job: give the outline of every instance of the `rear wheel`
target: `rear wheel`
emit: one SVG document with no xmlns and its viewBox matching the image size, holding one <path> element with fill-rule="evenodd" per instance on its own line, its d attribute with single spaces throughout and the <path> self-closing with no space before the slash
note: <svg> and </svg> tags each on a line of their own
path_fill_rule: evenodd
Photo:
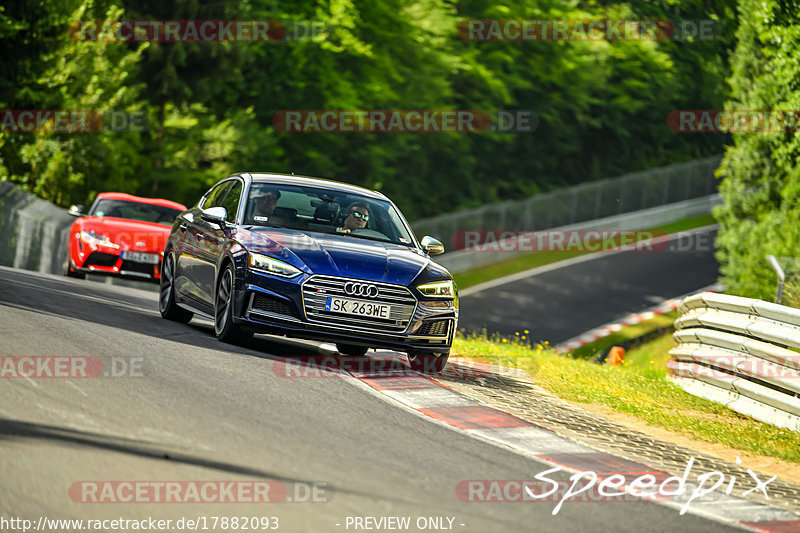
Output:
<svg viewBox="0 0 800 533">
<path fill-rule="evenodd" d="M 71 257 L 70 252 L 68 247 L 65 259 L 63 265 L 63 275 L 69 277 L 81 279 L 85 279 L 86 276 L 85 273 L 78 271 L 72 268 L 71 263 Z"/>
<path fill-rule="evenodd" d="M 252 339 L 254 333 L 244 330 L 233 322 L 234 271 L 231 264 L 227 264 L 220 277 L 217 287 L 215 299 L 215 333 L 218 339 L 223 342 L 240 345 L 245 344 Z"/>
<path fill-rule="evenodd" d="M 367 352 L 369 348 L 361 346 L 339 343 L 337 343 L 336 346 L 338 351 L 342 354 L 348 356 L 356 356 L 354 357 L 364 356 Z"/>
<path fill-rule="evenodd" d="M 449 352 L 440 354 L 419 352 L 408 352 L 408 358 L 409 364 L 413 370 L 424 373 L 441 373 L 444 369 L 447 363 L 449 356 Z"/>
<path fill-rule="evenodd" d="M 159 309 L 162 317 L 169 320 L 183 323 L 187 323 L 193 318 L 193 313 L 178 306 L 175 301 L 175 291 L 174 287 L 175 271 L 175 262 L 174 255 L 171 251 L 164 259 L 160 282 Z"/>
</svg>

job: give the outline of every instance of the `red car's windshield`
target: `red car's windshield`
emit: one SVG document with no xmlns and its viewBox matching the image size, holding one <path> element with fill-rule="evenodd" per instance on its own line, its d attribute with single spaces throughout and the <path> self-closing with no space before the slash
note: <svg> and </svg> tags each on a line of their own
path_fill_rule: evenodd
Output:
<svg viewBox="0 0 800 533">
<path fill-rule="evenodd" d="M 92 208 L 89 214 L 91 216 L 113 217 L 150 222 L 171 226 L 175 218 L 181 211 L 172 208 L 151 204 L 121 200 L 100 199 Z"/>
</svg>

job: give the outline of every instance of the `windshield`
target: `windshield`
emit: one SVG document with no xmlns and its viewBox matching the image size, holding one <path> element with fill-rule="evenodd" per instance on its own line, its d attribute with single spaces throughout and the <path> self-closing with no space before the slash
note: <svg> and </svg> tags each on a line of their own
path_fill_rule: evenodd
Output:
<svg viewBox="0 0 800 533">
<path fill-rule="evenodd" d="M 403 223 L 401 215 L 390 202 L 335 190 L 263 183 L 253 183 L 250 189 L 244 219 L 246 225 L 289 228 L 298 230 L 341 235 L 393 243 L 413 247 L 413 239 Z"/>
<path fill-rule="evenodd" d="M 156 223 L 168 226 L 172 225 L 176 217 L 181 211 L 167 207 L 151 204 L 120 200 L 100 199 L 92 208 L 89 214 L 91 216 L 111 217 L 135 220 Z"/>
</svg>

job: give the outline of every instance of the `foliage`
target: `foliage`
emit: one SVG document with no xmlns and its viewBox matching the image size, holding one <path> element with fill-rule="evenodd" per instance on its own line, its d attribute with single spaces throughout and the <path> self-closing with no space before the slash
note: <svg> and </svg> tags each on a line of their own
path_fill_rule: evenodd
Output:
<svg viewBox="0 0 800 533">
<path fill-rule="evenodd" d="M 723 282 L 732 293 L 769 300 L 775 295 L 776 276 L 764 257 L 769 253 L 778 257 L 798 257 L 800 242 L 800 137 L 795 126 L 783 131 L 734 133 L 733 145 L 727 149 L 719 174 L 723 177 L 721 190 L 725 203 L 714 212 L 722 225 L 717 242 Z M 800 106 L 800 10 L 795 2 L 742 0 L 740 4 L 741 24 L 737 35 L 738 43 L 732 59 L 731 97 L 725 107 L 729 110 L 789 110 L 796 113 Z"/>
<path fill-rule="evenodd" d="M 674 109 L 720 107 L 726 95 L 723 84 L 736 21 L 733 0 L 655 0 L 648 3 L 560 0 L 511 0 L 500 3 L 483 0 L 382 0 L 358 3 L 347 0 L 312 0 L 283 5 L 269 0 L 234 0 L 213 3 L 116 0 L 16 0 L 0 11 L 0 49 L 3 53 L 0 101 L 3 109 L 44 109 L 141 110 L 148 118 L 146 130 L 76 135 L 57 133 L 0 133 L 0 175 L 62 205 L 91 199 L 99 190 L 113 189 L 193 203 L 209 184 L 235 170 L 290 172 L 337 179 L 384 191 L 412 219 L 509 198 L 720 152 L 723 136 L 687 137 L 665 129 L 665 117 Z M 603 18 L 715 18 L 725 30 L 719 39 L 705 42 L 472 42 L 458 38 L 458 22 L 472 18 L 539 18 L 578 19 Z M 531 110 L 538 116 L 538 127 L 532 133 L 294 133 L 278 131 L 272 124 L 277 111 L 312 110 Z M 160 43 L 78 42 L 68 39 L 68 23 L 80 19 L 211 19 L 272 20 L 321 23 L 324 31 L 316 37 L 283 42 L 223 43 Z"/>
</svg>

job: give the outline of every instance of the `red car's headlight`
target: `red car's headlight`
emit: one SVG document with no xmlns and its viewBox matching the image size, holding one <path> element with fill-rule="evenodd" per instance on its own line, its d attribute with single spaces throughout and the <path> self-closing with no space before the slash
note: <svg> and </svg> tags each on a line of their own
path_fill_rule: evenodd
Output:
<svg viewBox="0 0 800 533">
<path fill-rule="evenodd" d="M 80 231 L 80 239 L 88 244 L 101 245 L 118 249 L 119 245 L 112 242 L 107 236 L 93 232 L 89 231 Z"/>
</svg>

